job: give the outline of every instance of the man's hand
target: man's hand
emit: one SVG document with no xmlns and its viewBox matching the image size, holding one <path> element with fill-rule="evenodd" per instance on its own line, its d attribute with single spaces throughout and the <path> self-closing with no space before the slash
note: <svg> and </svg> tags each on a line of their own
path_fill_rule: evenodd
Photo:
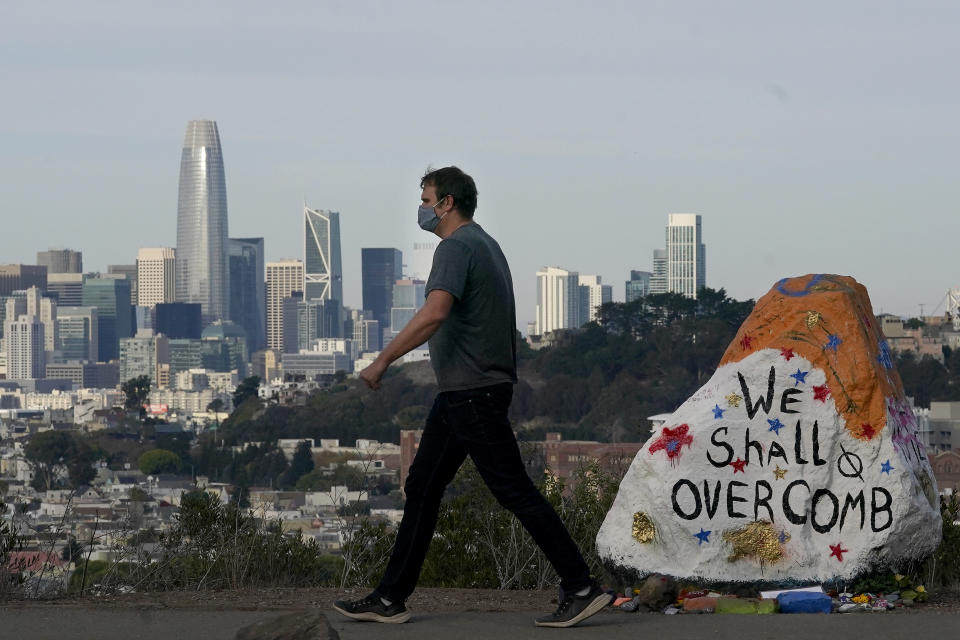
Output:
<svg viewBox="0 0 960 640">
<path fill-rule="evenodd" d="M 378 390 L 380 387 L 380 381 L 387 367 L 388 366 L 378 359 L 358 374 L 361 379 L 371 390 Z"/>
</svg>

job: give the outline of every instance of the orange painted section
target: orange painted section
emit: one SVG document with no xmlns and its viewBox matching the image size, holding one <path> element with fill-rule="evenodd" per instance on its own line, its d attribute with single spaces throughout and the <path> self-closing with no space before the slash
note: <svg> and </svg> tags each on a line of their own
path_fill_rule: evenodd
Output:
<svg viewBox="0 0 960 640">
<path fill-rule="evenodd" d="M 801 356 L 826 373 L 827 390 L 812 391 L 822 397 L 828 390 L 851 435 L 862 440 L 869 440 L 886 426 L 887 398 L 903 398 L 902 382 L 892 364 L 880 326 L 874 315 L 866 288 L 848 276 L 820 274 L 783 279 L 760 299 L 721 359 L 721 365 L 740 361 L 752 353 L 764 349 L 779 349 L 787 367 L 792 353 Z"/>
</svg>

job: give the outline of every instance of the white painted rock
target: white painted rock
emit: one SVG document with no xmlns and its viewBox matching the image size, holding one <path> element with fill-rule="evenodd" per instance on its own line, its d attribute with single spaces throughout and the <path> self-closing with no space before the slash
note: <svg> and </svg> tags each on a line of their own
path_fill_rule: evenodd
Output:
<svg viewBox="0 0 960 640">
<path fill-rule="evenodd" d="M 935 482 L 900 382 L 864 287 L 848 276 L 817 275 L 783 280 L 759 301 L 731 344 L 712 378 L 679 408 L 640 450 L 620 485 L 619 493 L 598 534 L 597 549 L 603 559 L 641 574 L 656 573 L 707 581 L 817 581 L 851 577 L 875 566 L 892 566 L 928 555 L 940 543 L 941 525 Z"/>
</svg>

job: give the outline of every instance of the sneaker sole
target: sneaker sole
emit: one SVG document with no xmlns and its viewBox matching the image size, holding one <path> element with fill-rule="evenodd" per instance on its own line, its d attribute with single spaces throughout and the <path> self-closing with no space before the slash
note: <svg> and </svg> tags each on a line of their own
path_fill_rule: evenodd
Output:
<svg viewBox="0 0 960 640">
<path fill-rule="evenodd" d="M 534 621 L 536 626 L 562 628 L 573 626 L 597 613 L 610 604 L 613 600 L 613 596 L 605 593 L 598 596 L 582 611 L 576 616 L 567 621 L 549 622 Z"/>
<path fill-rule="evenodd" d="M 360 621 L 367 621 L 383 623 L 406 623 L 410 618 L 410 612 L 408 611 L 392 616 L 384 616 L 372 612 L 354 613 L 349 612 L 333 604 L 334 609 L 341 614 L 349 618 Z"/>
</svg>

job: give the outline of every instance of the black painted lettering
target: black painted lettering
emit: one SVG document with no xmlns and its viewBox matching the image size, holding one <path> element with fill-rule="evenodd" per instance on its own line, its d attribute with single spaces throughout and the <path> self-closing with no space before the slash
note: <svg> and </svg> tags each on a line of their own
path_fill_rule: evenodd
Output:
<svg viewBox="0 0 960 640">
<path fill-rule="evenodd" d="M 742 487 L 746 487 L 748 484 L 737 481 L 731 481 L 727 486 L 727 493 L 726 497 L 728 517 L 733 518 L 746 518 L 747 514 L 740 513 L 735 511 L 735 502 L 746 502 L 748 499 L 733 495 L 734 486 Z"/>
<path fill-rule="evenodd" d="M 719 427 L 711 434 L 711 444 L 717 447 L 720 447 L 726 450 L 727 456 L 723 461 L 716 461 L 708 450 L 707 457 L 709 462 L 714 466 L 720 468 L 728 466 L 733 459 L 734 453 L 733 447 L 724 441 L 717 439 L 717 435 L 721 433 L 726 434 L 728 430 L 727 427 Z"/>
<path fill-rule="evenodd" d="M 819 432 L 818 421 L 815 421 L 813 425 L 812 438 L 812 443 L 813 461 L 815 466 L 821 466 L 827 464 L 827 462 L 819 457 Z"/>
<path fill-rule="evenodd" d="M 778 457 L 783 459 L 785 463 L 788 463 L 787 455 L 784 449 L 777 441 L 772 441 L 770 446 L 767 463 L 769 467 L 770 463 L 770 460 L 775 457 Z"/>
<path fill-rule="evenodd" d="M 758 519 L 758 513 L 760 508 L 763 507 L 767 510 L 770 523 L 774 522 L 774 516 L 771 508 L 769 505 L 769 501 L 772 496 L 772 489 L 769 483 L 764 480 L 757 480 L 755 487 L 754 521 Z M 761 497 L 761 487 L 765 489 L 765 495 Z"/>
<path fill-rule="evenodd" d="M 807 516 L 805 508 L 802 514 L 797 514 L 790 505 L 790 496 L 794 488 L 801 485 L 805 487 L 809 493 L 809 486 L 807 482 L 803 480 L 797 480 L 790 483 L 784 491 L 782 499 L 782 506 L 785 515 L 790 522 L 797 525 L 804 525 L 807 520 Z"/>
<path fill-rule="evenodd" d="M 711 520 L 714 516 L 718 508 L 721 489 L 721 481 L 717 481 L 711 498 L 710 488 L 707 480 L 703 480 L 703 492 L 704 502 L 707 514 Z"/>
<path fill-rule="evenodd" d="M 688 520 L 694 520 L 699 516 L 702 509 L 700 495 L 694 483 L 686 479 L 680 479 L 674 484 L 672 492 L 672 505 L 676 514 L 682 518 Z M 694 500 L 694 510 L 690 513 L 686 513 L 681 507 L 678 500 L 678 494 L 680 490 L 684 486 L 688 487 Z"/>
<path fill-rule="evenodd" d="M 741 373 L 737 372 L 745 402 L 748 418 L 752 420 L 762 405 L 765 414 L 769 414 L 772 407 L 774 396 L 775 367 L 771 367 L 768 379 L 768 390 L 766 396 L 762 395 L 758 398 L 755 404 L 751 404 L 751 396 L 744 377 Z"/>
<path fill-rule="evenodd" d="M 750 432 L 749 428 L 745 428 L 745 458 L 748 465 L 750 464 L 750 453 L 751 449 L 755 449 L 758 457 L 760 466 L 763 467 L 763 452 L 761 444 L 758 441 L 750 439 Z"/>
<path fill-rule="evenodd" d="M 800 402 L 800 400 L 790 396 L 803 394 L 799 388 L 789 388 L 784 390 L 781 397 L 780 409 L 781 413 L 793 414 L 794 413 L 799 413 L 799 410 L 793 409 L 789 409 L 788 405 L 793 403 Z"/>
<path fill-rule="evenodd" d="M 825 488 L 821 488 L 814 492 L 811 507 L 811 523 L 815 531 L 822 534 L 830 531 L 837 522 L 839 513 L 839 503 L 838 499 L 832 492 Z M 823 525 L 819 524 L 817 519 L 818 509 L 818 505 L 823 497 L 828 497 L 832 505 L 831 515 L 828 523 Z"/>
<path fill-rule="evenodd" d="M 795 460 L 797 464 L 804 465 L 808 463 L 802 456 L 802 444 L 801 421 L 798 420 L 796 425 L 795 434 Z"/>
<path fill-rule="evenodd" d="M 842 533 L 849 508 L 859 509 L 860 515 L 860 529 L 863 529 L 865 522 L 865 499 L 861 490 L 855 497 L 850 494 L 847 494 L 841 511 L 839 531 Z"/>
<path fill-rule="evenodd" d="M 885 488 L 879 487 L 872 488 L 871 507 L 871 525 L 872 531 L 877 532 L 883 531 L 892 525 L 893 517 L 891 506 L 892 502 L 892 496 Z M 886 513 L 886 521 L 883 525 L 878 527 L 877 522 L 877 513 Z M 878 504 L 878 494 L 882 494 L 884 498 L 883 504 Z"/>
</svg>

